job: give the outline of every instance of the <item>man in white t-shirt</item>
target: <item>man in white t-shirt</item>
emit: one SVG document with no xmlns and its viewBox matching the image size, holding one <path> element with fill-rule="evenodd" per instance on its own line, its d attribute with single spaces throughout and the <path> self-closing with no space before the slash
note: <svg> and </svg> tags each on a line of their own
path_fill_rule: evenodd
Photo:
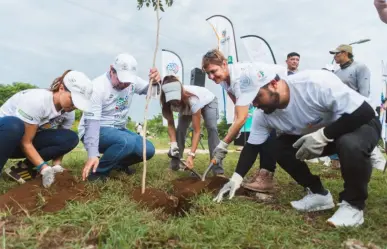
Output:
<svg viewBox="0 0 387 249">
<path fill-rule="evenodd" d="M 137 76 L 137 62 L 135 58 L 127 53 L 123 53 L 118 55 L 108 71 L 92 81 L 93 87 L 93 94 L 91 98 L 92 106 L 90 112 L 85 112 L 82 117 L 78 129 L 81 140 L 84 144 L 89 158 L 83 170 L 83 180 L 87 178 L 91 181 L 100 179 L 105 180 L 112 169 L 122 171 L 128 174 L 134 173 L 128 166 L 141 162 L 143 153 L 143 146 L 142 137 L 134 132 L 127 130 L 126 126 L 129 118 L 129 110 L 134 94 L 146 95 L 148 90 L 148 82 Z M 155 155 L 155 148 L 151 142 L 147 140 L 146 147 L 147 160 Z M 160 76 L 157 69 L 151 69 L 149 76 L 152 82 L 156 84 L 160 82 Z M 99 161 L 100 153 L 104 154 Z"/>
<path fill-rule="evenodd" d="M 252 102 L 254 106 L 263 110 L 256 113 L 252 128 L 253 138 L 247 141 L 262 150 L 271 130 L 275 129 L 278 135 L 275 152 L 277 157 L 277 163 L 299 184 L 308 190 L 307 195 L 300 200 L 290 202 L 296 210 L 306 212 L 330 209 L 335 206 L 332 196 L 328 190 L 324 188 L 318 176 L 312 174 L 304 160 L 337 153 L 340 159 L 342 176 L 344 181 L 344 189 L 340 194 L 340 207 L 336 212 L 327 222 L 334 226 L 358 226 L 364 222 L 363 211 L 368 194 L 367 188 L 372 172 L 370 156 L 380 137 L 381 126 L 375 112 L 366 98 L 343 84 L 337 76 L 324 70 L 307 70 L 291 76 L 284 80 L 271 71 L 261 71 L 254 74 L 245 74 L 246 80 L 241 82 L 239 86 L 240 101 L 235 104 L 240 105 Z M 231 179 L 221 190 L 215 200 L 220 202 L 226 193 L 230 191 L 230 199 L 234 196 L 235 192 L 240 186 L 251 165 L 241 164 L 239 162 Z M 251 156 L 242 152 L 241 158 Z"/>
</svg>

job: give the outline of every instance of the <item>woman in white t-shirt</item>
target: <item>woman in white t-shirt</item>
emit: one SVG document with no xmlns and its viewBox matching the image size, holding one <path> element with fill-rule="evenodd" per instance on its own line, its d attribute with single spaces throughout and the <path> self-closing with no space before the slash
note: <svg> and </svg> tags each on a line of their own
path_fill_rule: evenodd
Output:
<svg viewBox="0 0 387 249">
<path fill-rule="evenodd" d="M 172 157 L 171 164 L 171 170 L 179 170 L 179 159 L 183 154 L 185 146 L 185 139 L 188 127 L 192 120 L 193 133 L 191 150 L 188 154 L 187 161 L 187 166 L 193 169 L 195 154 L 200 139 L 201 131 L 201 115 L 203 117 L 208 136 L 208 143 L 211 159 L 213 151 L 220 141 L 218 136 L 217 125 L 217 121 L 219 117 L 217 97 L 206 88 L 197 86 L 185 86 L 173 75 L 167 76 L 163 79 L 161 96 L 160 97 L 162 109 L 162 113 L 164 117 L 168 122 L 168 132 L 171 143 L 168 155 Z M 224 171 L 221 163 L 214 166 L 212 170 L 215 175 L 223 175 Z M 179 112 L 179 117 L 177 130 L 175 129 L 174 120 L 172 112 Z"/>
<path fill-rule="evenodd" d="M 44 187 L 49 187 L 54 181 L 55 177 L 55 173 L 62 172 L 61 161 L 63 156 L 77 146 L 79 140 L 77 134 L 70 130 L 72 124 L 74 120 L 74 115 L 73 111 L 77 108 L 83 111 L 90 109 L 90 98 L 92 91 L 92 87 L 91 82 L 85 74 L 75 71 L 67 70 L 59 77 L 55 79 L 49 90 L 45 89 L 31 89 L 22 91 L 17 93 L 7 100 L 0 108 L 0 171 L 2 169 L 9 158 L 26 158 L 26 160 L 7 172 L 9 176 L 21 183 L 25 181 L 19 174 L 26 174 L 21 170 L 16 170 L 16 168 L 24 168 L 24 171 L 32 175 L 34 170 L 40 173 Z M 48 164 L 48 160 L 52 160 L 53 168 Z"/>
</svg>

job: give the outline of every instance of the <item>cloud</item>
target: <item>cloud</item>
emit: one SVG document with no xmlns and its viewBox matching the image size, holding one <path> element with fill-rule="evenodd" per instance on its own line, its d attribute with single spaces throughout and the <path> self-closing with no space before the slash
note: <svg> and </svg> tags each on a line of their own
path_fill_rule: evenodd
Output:
<svg viewBox="0 0 387 249">
<path fill-rule="evenodd" d="M 262 36 L 270 43 L 279 64 L 284 65 L 287 52 L 296 51 L 301 54 L 300 69 L 317 69 L 330 62 L 332 58 L 328 51 L 340 44 L 367 38 L 373 39 L 369 43 L 354 45 L 355 59 L 367 64 L 372 72 L 372 96 L 377 101 L 382 88 L 380 74 L 380 62 L 387 53 L 385 42 L 387 38 L 386 25 L 380 21 L 374 8 L 372 1 L 354 0 L 326 0 L 322 1 L 308 0 L 297 1 L 275 0 L 270 1 L 262 0 L 234 1 L 230 0 L 176 0 L 174 5 L 162 13 L 159 50 L 156 66 L 160 67 L 162 48 L 173 50 L 182 57 L 185 68 L 185 83 L 189 85 L 190 72 L 193 67 L 200 67 L 202 54 L 217 45 L 213 31 L 205 19 L 216 14 L 224 15 L 231 19 L 235 29 L 240 60 L 247 60 L 248 57 L 239 36 L 250 34 Z M 56 1 L 36 0 L 3 0 L 0 9 L 0 66 L 0 83 L 10 83 L 17 81 L 29 82 L 46 88 L 52 80 L 68 68 L 84 71 L 89 77 L 94 78 L 105 72 L 117 54 L 123 52 L 133 53 L 139 63 L 139 73 L 145 80 L 152 64 L 153 52 L 155 47 L 156 17 L 154 10 L 145 8 L 138 12 L 136 1 L 118 0 L 60 0 Z M 133 120 L 143 120 L 144 95 L 135 97 L 136 108 L 130 108 Z M 205 85 L 217 94 L 218 99 L 223 99 L 218 86 L 208 80 Z M 157 114 L 161 110 L 157 101 L 151 101 L 150 116 Z"/>
</svg>

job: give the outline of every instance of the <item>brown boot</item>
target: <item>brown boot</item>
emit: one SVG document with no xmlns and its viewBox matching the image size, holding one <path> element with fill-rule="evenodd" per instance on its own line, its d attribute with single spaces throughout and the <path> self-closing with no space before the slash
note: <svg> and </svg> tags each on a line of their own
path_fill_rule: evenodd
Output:
<svg viewBox="0 0 387 249">
<path fill-rule="evenodd" d="M 274 188 L 274 178 L 273 180 L 274 175 L 275 174 L 265 169 L 260 169 L 258 173 L 253 182 L 243 184 L 244 189 L 245 188 L 253 191 L 266 193 L 267 192 L 272 192 Z"/>
<path fill-rule="evenodd" d="M 243 182 L 244 184 L 249 183 L 253 183 L 258 176 L 260 171 L 260 169 L 257 169 L 254 175 L 249 177 L 246 177 Z"/>
</svg>

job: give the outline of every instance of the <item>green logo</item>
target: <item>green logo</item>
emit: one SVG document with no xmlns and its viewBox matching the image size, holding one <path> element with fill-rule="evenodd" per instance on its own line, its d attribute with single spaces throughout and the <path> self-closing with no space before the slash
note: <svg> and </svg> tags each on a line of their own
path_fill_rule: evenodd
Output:
<svg viewBox="0 0 387 249">
<path fill-rule="evenodd" d="M 228 64 L 233 64 L 233 60 L 232 56 L 228 56 L 228 62 L 227 60 Z"/>
<path fill-rule="evenodd" d="M 20 109 L 18 109 L 18 113 L 23 117 L 31 121 L 33 121 L 33 118 Z"/>
</svg>

